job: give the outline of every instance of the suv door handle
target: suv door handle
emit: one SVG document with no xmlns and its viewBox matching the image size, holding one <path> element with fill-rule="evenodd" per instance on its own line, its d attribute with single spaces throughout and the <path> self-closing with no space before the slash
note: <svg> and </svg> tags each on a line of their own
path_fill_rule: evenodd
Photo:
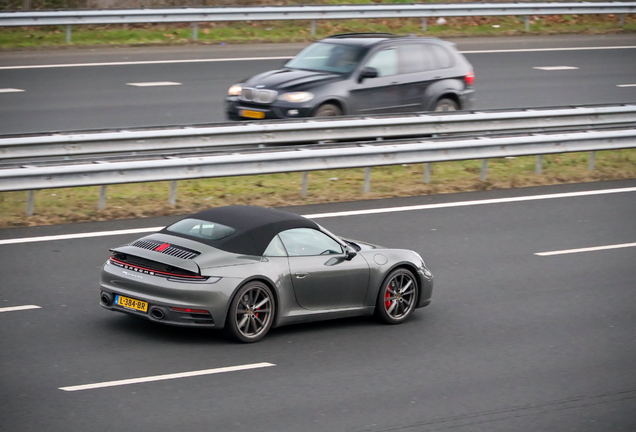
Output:
<svg viewBox="0 0 636 432">
<path fill-rule="evenodd" d="M 310 275 L 308 274 L 310 273 L 296 273 L 294 274 L 297 279 L 302 279 Z"/>
</svg>

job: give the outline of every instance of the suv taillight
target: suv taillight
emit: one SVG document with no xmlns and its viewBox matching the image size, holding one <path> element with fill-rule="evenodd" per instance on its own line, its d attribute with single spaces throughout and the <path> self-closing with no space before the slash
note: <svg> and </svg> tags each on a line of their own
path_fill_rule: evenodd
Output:
<svg viewBox="0 0 636 432">
<path fill-rule="evenodd" d="M 474 85 L 475 77 L 474 72 L 470 71 L 472 72 L 469 73 L 464 77 L 466 85 L 470 85 L 468 86 Z"/>
</svg>

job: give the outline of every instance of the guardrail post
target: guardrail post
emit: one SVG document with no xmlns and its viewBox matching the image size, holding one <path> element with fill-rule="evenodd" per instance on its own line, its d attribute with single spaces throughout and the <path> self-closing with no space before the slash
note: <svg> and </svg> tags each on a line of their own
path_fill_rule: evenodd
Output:
<svg viewBox="0 0 636 432">
<path fill-rule="evenodd" d="M 524 16 L 524 23 L 525 31 L 528 32 L 529 32 L 530 28 L 529 18 L 531 18 L 528 16 Z"/>
<path fill-rule="evenodd" d="M 198 22 L 193 22 L 192 25 L 192 40 L 196 41 L 197 39 L 198 41 Z"/>
<path fill-rule="evenodd" d="M 485 181 L 487 177 L 487 173 L 488 159 L 483 159 L 482 162 L 480 175 L 480 179 L 481 181 Z"/>
<path fill-rule="evenodd" d="M 71 34 L 72 30 L 71 29 L 71 25 L 67 25 L 66 28 L 66 42 L 68 45 L 71 41 Z"/>
<path fill-rule="evenodd" d="M 428 163 L 425 163 L 424 178 L 424 183 L 428 184 L 429 182 L 430 184 L 430 178 L 432 171 L 432 165 L 429 161 Z"/>
<path fill-rule="evenodd" d="M 370 192 L 370 181 L 371 171 L 371 167 L 367 167 L 366 169 L 365 167 L 365 176 L 364 181 L 363 192 L 366 193 Z"/>
<path fill-rule="evenodd" d="M 170 187 L 169 204 L 174 206 L 176 203 L 177 182 L 176 180 L 172 180 L 174 181 L 171 181 Z"/>
<path fill-rule="evenodd" d="M 308 171 L 307 173 L 306 171 L 302 173 L 302 178 L 301 193 L 301 197 L 305 198 L 307 194 L 308 184 Z"/>
<path fill-rule="evenodd" d="M 624 27 L 625 23 L 625 14 L 620 14 L 619 17 L 619 23 L 621 27 Z"/>
<path fill-rule="evenodd" d="M 104 210 L 106 206 L 106 194 L 107 186 L 103 184 L 100 188 L 100 195 L 98 205 L 98 209 L 100 210 Z"/>
<path fill-rule="evenodd" d="M 425 32 L 427 31 L 427 17 L 423 17 L 425 18 L 422 18 L 422 31 Z"/>
<path fill-rule="evenodd" d="M 29 190 L 28 192 L 27 205 L 26 215 L 28 216 L 32 216 L 34 212 L 34 205 L 35 191 L 33 190 Z"/>
<path fill-rule="evenodd" d="M 593 170 L 595 169 L 595 165 L 596 151 L 592 151 L 590 152 L 588 168 L 589 170 Z"/>
<path fill-rule="evenodd" d="M 535 174 L 541 174 L 542 172 L 542 156 L 544 155 L 537 155 L 535 166 Z"/>
<path fill-rule="evenodd" d="M 22 10 L 27 10 L 31 9 L 31 0 L 23 0 L 23 5 Z"/>
<path fill-rule="evenodd" d="M 316 21 L 317 20 L 313 19 L 311 21 L 311 36 L 315 36 L 316 34 Z"/>
</svg>

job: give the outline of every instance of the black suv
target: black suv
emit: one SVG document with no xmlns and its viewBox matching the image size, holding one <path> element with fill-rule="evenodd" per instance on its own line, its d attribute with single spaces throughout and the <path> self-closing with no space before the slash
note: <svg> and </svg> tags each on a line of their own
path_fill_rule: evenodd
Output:
<svg viewBox="0 0 636 432">
<path fill-rule="evenodd" d="M 357 114 L 401 113 L 423 111 L 451 111 L 459 109 L 470 109 L 474 101 L 474 73 L 471 64 L 455 49 L 454 44 L 433 38 L 370 33 L 335 35 L 310 45 L 292 59 L 281 69 L 262 73 L 232 86 L 226 98 L 226 112 L 229 120 L 264 119 L 280 119 L 306 117 L 319 117 Z"/>
</svg>

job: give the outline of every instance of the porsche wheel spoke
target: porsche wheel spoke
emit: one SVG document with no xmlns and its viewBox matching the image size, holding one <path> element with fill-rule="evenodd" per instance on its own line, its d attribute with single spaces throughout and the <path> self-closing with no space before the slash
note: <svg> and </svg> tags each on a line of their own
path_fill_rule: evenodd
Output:
<svg viewBox="0 0 636 432">
<path fill-rule="evenodd" d="M 411 286 L 413 281 L 409 279 L 406 285 L 402 286 L 400 290 L 401 293 L 404 294 L 404 290 L 405 291 Z"/>
<path fill-rule="evenodd" d="M 391 315 L 397 304 L 397 301 L 393 301 L 391 304 L 391 306 L 387 309 L 387 313 L 390 315 Z"/>
<path fill-rule="evenodd" d="M 241 320 L 238 324 L 238 328 L 241 329 L 249 319 L 248 315 L 246 314 L 244 314 L 242 319 Z"/>
<path fill-rule="evenodd" d="M 258 309 L 260 308 L 270 300 L 268 299 L 270 298 L 266 297 L 264 299 L 254 306 L 254 309 Z"/>
</svg>

